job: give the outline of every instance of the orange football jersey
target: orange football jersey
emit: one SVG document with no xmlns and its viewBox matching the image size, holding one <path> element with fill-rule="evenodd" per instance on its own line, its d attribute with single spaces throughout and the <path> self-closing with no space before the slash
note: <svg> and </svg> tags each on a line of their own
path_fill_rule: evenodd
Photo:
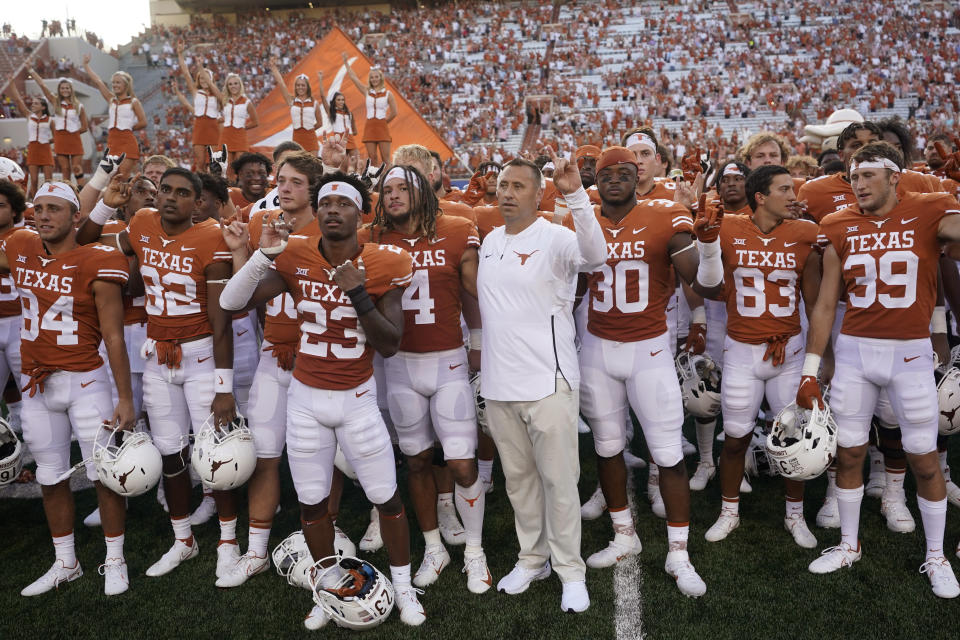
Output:
<svg viewBox="0 0 960 640">
<path fill-rule="evenodd" d="M 939 221 L 945 216 L 960 213 L 960 205 L 950 194 L 940 193 L 923 194 L 907 193 L 886 217 L 880 218 L 862 213 L 858 207 L 851 207 L 827 216 L 821 221 L 820 232 L 835 249 L 841 260 L 844 295 L 847 306 L 841 330 L 843 334 L 863 337 L 897 339 L 918 339 L 929 337 L 929 323 L 936 300 L 940 245 L 937 237 Z"/>
<path fill-rule="evenodd" d="M 230 187 L 228 190 L 230 199 L 238 211 L 253 204 L 243 196 L 242 191 L 239 187 Z"/>
<path fill-rule="evenodd" d="M 132 218 L 128 226 L 129 240 L 139 261 L 139 269 L 144 281 L 148 319 L 147 336 L 158 341 L 181 341 L 213 333 L 208 319 L 205 268 L 216 262 L 231 262 L 232 256 L 223 239 L 219 223 L 211 219 L 201 222 L 174 236 L 168 236 L 163 229 L 160 216 L 154 209 L 142 209 Z"/>
<path fill-rule="evenodd" d="M 807 220 L 784 220 L 769 233 L 763 233 L 754 223 L 750 216 L 740 215 L 725 216 L 721 225 L 720 237 L 724 274 L 728 320 L 727 331 L 731 338 L 747 344 L 762 344 L 777 336 L 793 336 L 801 332 L 799 309 L 800 280 L 809 255 L 817 241 L 817 225 Z"/>
<path fill-rule="evenodd" d="M 597 206 L 597 218 L 607 240 L 608 260 L 601 269 L 588 275 L 589 300 L 588 319 L 588 330 L 594 335 L 604 339 L 620 342 L 634 342 L 655 337 L 667 331 L 666 306 L 676 289 L 676 279 L 667 247 L 670 240 L 677 232 L 693 233 L 693 219 L 688 208 L 671 200 L 652 199 L 641 201 L 616 225 L 601 214 Z"/>
<path fill-rule="evenodd" d="M 101 340 L 100 324 L 92 288 L 95 279 L 122 285 L 129 279 L 127 258 L 119 250 L 100 244 L 85 245 L 54 256 L 48 255 L 38 234 L 31 230 L 19 229 L 5 239 L 4 250 L 21 300 L 23 320 L 21 339 L 22 372 L 29 375 L 34 369 L 45 368 L 69 371 L 91 371 L 104 363 L 97 350 Z"/>
<path fill-rule="evenodd" d="M 148 317 L 146 311 L 145 304 L 146 296 L 141 296 L 133 297 L 124 292 L 123 297 L 124 319 L 124 325 L 141 324 L 147 322 Z M 126 223 L 120 220 L 114 219 L 107 222 L 103 227 L 102 234 L 116 234 L 123 230 L 128 229 Z M 139 278 L 139 273 L 133 273 L 132 277 Z M 133 263 L 134 258 L 130 258 L 128 262 Z"/>
<path fill-rule="evenodd" d="M 21 312 L 21 307 L 19 298 L 13 278 L 10 274 L 2 274 L 0 277 L 0 318 L 19 316 Z M 0 235 L 0 251 L 5 250 L 5 240 L 20 228 L 15 227 Z"/>
<path fill-rule="evenodd" d="M 359 241 L 363 243 L 392 244 L 406 250 L 412 256 L 413 278 L 403 295 L 404 329 L 400 350 L 418 353 L 441 351 L 462 347 L 463 341 L 460 319 L 461 310 L 460 287 L 460 260 L 468 248 L 479 248 L 480 242 L 475 225 L 462 218 L 443 216 L 437 219 L 435 239 L 429 240 L 425 237 L 402 233 L 393 230 L 382 233 L 380 229 L 362 228 L 359 233 Z"/>
<path fill-rule="evenodd" d="M 357 387 L 373 375 L 373 349 L 366 343 L 365 335 L 351 301 L 332 278 L 334 267 L 330 265 L 319 250 L 319 236 L 291 238 L 285 250 L 276 258 L 273 267 L 285 281 L 296 305 L 300 331 L 300 339 L 293 375 L 301 382 L 311 387 L 330 390 L 343 390 Z M 401 248 L 391 245 L 364 244 L 358 256 L 364 262 L 367 292 L 374 301 L 391 290 L 406 287 L 412 280 L 412 257 Z"/>
<path fill-rule="evenodd" d="M 856 199 L 852 187 L 841 172 L 807 181 L 801 188 L 797 196 L 798 200 L 806 200 L 809 214 L 815 221 L 820 222 L 827 214 L 856 205 Z M 901 199 L 906 192 L 926 193 L 931 191 L 927 176 L 913 171 L 905 171 L 902 176 L 896 192 Z"/>
<path fill-rule="evenodd" d="M 285 292 L 270 300 L 265 306 L 265 318 L 263 332 L 263 339 L 273 344 L 293 344 L 299 340 L 300 334 L 297 313 L 293 298 L 289 293 Z M 252 252 L 258 250 L 264 217 L 268 215 L 268 220 L 275 219 L 280 210 L 254 212 L 248 227 L 250 241 L 248 246 Z M 316 217 L 302 229 L 294 233 L 290 237 L 307 237 L 320 234 L 320 230 Z"/>
</svg>

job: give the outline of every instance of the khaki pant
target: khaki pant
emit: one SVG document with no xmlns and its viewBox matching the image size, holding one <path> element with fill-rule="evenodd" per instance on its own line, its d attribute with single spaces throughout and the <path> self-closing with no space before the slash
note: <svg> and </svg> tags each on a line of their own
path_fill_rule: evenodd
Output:
<svg viewBox="0 0 960 640">
<path fill-rule="evenodd" d="M 581 536 L 580 504 L 578 491 L 579 467 L 577 422 L 579 395 L 563 379 L 557 379 L 558 390 L 552 395 L 537 401 L 486 401 L 488 423 L 499 453 L 506 482 L 506 489 L 515 514 L 515 524 L 520 548 L 519 563 L 526 568 L 539 568 L 549 559 L 563 583 L 585 580 L 585 564 L 580 554 Z"/>
</svg>

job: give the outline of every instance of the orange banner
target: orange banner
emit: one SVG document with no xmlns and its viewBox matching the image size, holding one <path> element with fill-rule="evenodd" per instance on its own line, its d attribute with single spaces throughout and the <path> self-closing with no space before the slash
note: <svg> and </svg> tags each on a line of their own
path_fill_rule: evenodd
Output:
<svg viewBox="0 0 960 640">
<path fill-rule="evenodd" d="M 311 89 L 322 111 L 322 102 L 317 87 L 317 70 L 322 71 L 328 100 L 338 91 L 343 93 L 356 122 L 358 147 L 363 151 L 362 137 L 366 119 L 366 107 L 365 98 L 346 74 L 346 69 L 341 60 L 341 52 L 346 52 L 350 66 L 360 79 L 365 82 L 372 63 L 339 28 L 335 28 L 310 51 L 284 78 L 289 91 L 293 93 L 294 78 L 303 72 L 310 79 Z M 393 150 L 401 145 L 416 143 L 436 151 L 445 159 L 453 155 L 453 151 L 433 127 L 429 125 L 401 95 L 395 86 L 387 79 L 386 83 L 397 103 L 398 115 L 390 124 Z M 290 112 L 279 89 L 275 87 L 257 106 L 259 126 L 249 131 L 251 146 L 261 151 L 268 151 L 281 142 L 292 139 L 292 126 Z M 318 137 L 331 130 L 328 113 L 323 113 L 323 128 L 317 128 Z"/>
</svg>

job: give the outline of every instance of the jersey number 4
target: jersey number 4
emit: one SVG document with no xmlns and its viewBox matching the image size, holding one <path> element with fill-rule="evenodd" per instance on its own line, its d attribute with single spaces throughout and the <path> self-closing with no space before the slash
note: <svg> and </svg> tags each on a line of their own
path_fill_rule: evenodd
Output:
<svg viewBox="0 0 960 640">
<path fill-rule="evenodd" d="M 23 324 L 21 330 L 21 339 L 34 342 L 38 337 L 41 330 L 50 331 L 57 334 L 57 345 L 78 345 L 77 331 L 79 323 L 74 320 L 73 313 L 74 300 L 73 296 L 60 296 L 47 310 L 40 318 L 39 311 L 39 303 L 34 293 L 28 290 L 21 290 L 23 317 Z"/>
</svg>

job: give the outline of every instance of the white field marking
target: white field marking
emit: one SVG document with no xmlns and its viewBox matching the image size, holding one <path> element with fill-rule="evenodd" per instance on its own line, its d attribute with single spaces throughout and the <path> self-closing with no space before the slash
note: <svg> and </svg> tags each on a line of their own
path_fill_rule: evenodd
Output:
<svg viewBox="0 0 960 640">
<path fill-rule="evenodd" d="M 613 584 L 615 599 L 615 631 L 617 640 L 636 639 L 641 639 L 645 637 L 642 622 L 642 586 L 643 580 L 642 571 L 638 555 L 633 555 L 621 561 L 615 566 Z M 634 497 L 633 474 L 629 472 L 627 489 L 628 505 L 632 514 L 636 517 L 636 505 Z"/>
</svg>

